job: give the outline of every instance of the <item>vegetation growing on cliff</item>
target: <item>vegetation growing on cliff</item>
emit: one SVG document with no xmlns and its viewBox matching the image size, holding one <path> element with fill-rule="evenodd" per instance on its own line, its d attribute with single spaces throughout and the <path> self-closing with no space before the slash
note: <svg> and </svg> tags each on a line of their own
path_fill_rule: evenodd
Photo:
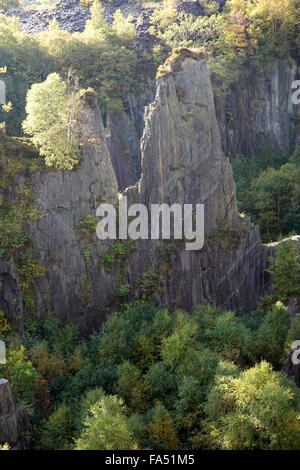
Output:
<svg viewBox="0 0 300 470">
<path fill-rule="evenodd" d="M 78 162 L 79 145 L 78 136 L 78 121 L 80 102 L 78 92 L 68 89 L 67 85 L 56 72 L 48 76 L 45 82 L 33 85 L 27 94 L 27 102 L 26 107 L 27 117 L 22 125 L 25 132 L 32 136 L 32 141 L 37 147 L 41 155 L 45 157 L 45 162 L 48 167 L 54 166 L 61 170 L 71 170 Z"/>
<path fill-rule="evenodd" d="M 299 38 L 300 5 L 298 0 L 228 0 L 220 13 L 219 6 L 214 2 L 200 2 L 206 10 L 206 16 L 196 16 L 177 10 L 172 0 L 164 0 L 154 11 L 151 20 L 150 32 L 160 41 L 154 48 L 154 54 L 158 62 L 163 61 L 173 48 L 180 47 L 195 47 L 204 46 L 210 57 L 209 62 L 211 70 L 221 79 L 223 89 L 227 90 L 229 85 L 238 79 L 243 63 L 251 63 L 258 68 L 263 69 L 270 65 L 275 57 L 287 58 L 298 53 L 300 44 Z"/>
</svg>

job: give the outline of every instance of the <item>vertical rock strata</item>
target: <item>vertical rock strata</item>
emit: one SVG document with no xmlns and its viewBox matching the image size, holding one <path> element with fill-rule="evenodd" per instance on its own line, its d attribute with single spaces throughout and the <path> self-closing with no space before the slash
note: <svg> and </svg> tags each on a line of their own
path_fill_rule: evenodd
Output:
<svg viewBox="0 0 300 470">
<path fill-rule="evenodd" d="M 95 217 L 97 207 L 102 201 L 118 203 L 118 185 L 101 116 L 94 97 L 83 103 L 81 118 L 82 159 L 79 166 L 71 171 L 40 171 L 30 176 L 32 192 L 37 195 L 35 203 L 39 218 L 28 225 L 27 229 L 35 248 L 40 250 L 39 263 L 46 268 L 45 276 L 36 281 L 36 304 L 39 315 L 50 313 L 64 320 L 79 321 L 88 332 L 102 321 L 106 312 L 114 311 L 124 299 L 118 297 L 116 289 L 119 282 L 128 282 L 131 287 L 129 299 L 140 298 L 143 293 L 138 279 L 141 274 L 154 272 L 160 281 L 154 286 L 153 295 L 157 302 L 189 309 L 200 303 L 212 303 L 223 307 L 246 311 L 255 308 L 259 296 L 267 289 L 264 271 L 267 251 L 261 244 L 258 229 L 238 214 L 231 165 L 221 150 L 221 138 L 216 116 L 211 80 L 203 55 L 184 49 L 172 56 L 161 70 L 157 83 L 155 100 L 145 109 L 145 122 L 141 145 L 141 179 L 126 191 L 130 202 L 153 203 L 203 203 L 205 207 L 205 245 L 201 251 L 189 252 L 182 246 L 174 249 L 166 243 L 143 241 L 136 242 L 134 248 L 119 262 L 112 262 L 109 269 L 99 261 L 113 243 L 109 241 L 102 242 L 96 238 L 94 229 L 87 233 L 79 230 L 78 225 L 89 214 Z M 19 174 L 16 178 L 19 191 L 24 188 L 25 178 Z M 163 276 L 160 269 L 163 261 L 165 265 Z M 126 270 L 121 276 L 120 266 Z"/>
</svg>

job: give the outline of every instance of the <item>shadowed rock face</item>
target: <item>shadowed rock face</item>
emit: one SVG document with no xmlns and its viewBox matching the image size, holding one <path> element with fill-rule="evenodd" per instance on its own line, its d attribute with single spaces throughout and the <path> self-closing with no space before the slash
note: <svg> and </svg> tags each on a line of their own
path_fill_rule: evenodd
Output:
<svg viewBox="0 0 300 470">
<path fill-rule="evenodd" d="M 96 209 L 102 200 L 116 203 L 118 188 L 109 153 L 100 112 L 93 97 L 92 102 L 83 104 L 81 112 L 81 137 L 83 157 L 78 167 L 72 171 L 44 171 L 36 173 L 31 177 L 32 192 L 37 195 L 35 206 L 41 218 L 28 226 L 29 235 L 35 246 L 42 250 L 39 259 L 40 264 L 46 267 L 46 275 L 37 282 L 36 296 L 38 312 L 42 313 L 48 310 L 65 320 L 69 318 L 74 320 L 84 312 L 88 311 L 91 298 L 93 306 L 102 305 L 110 296 L 115 288 L 113 280 L 108 276 L 101 275 L 101 271 L 98 260 L 108 248 L 107 244 L 95 243 L 95 229 L 92 229 L 92 239 L 90 244 L 88 238 L 75 226 L 89 214 L 95 217 Z M 84 255 L 84 250 L 90 250 L 91 262 L 88 267 Z M 23 178 L 18 178 L 18 184 L 21 189 L 25 182 Z"/>
<path fill-rule="evenodd" d="M 277 60 L 270 66 L 270 70 L 264 74 L 251 66 L 243 68 L 240 79 L 231 88 L 226 95 L 221 95 L 216 91 L 216 109 L 221 135 L 223 151 L 228 155 L 239 153 L 249 156 L 260 152 L 263 143 L 267 139 L 274 145 L 278 151 L 287 154 L 291 152 L 297 139 L 296 130 L 290 116 L 299 114 L 299 107 L 292 104 L 292 82 L 297 79 L 297 63 Z"/>
<path fill-rule="evenodd" d="M 15 266 L 13 259 L 5 260 L 0 258 L 0 311 L 2 311 L 7 315 L 8 321 L 14 324 L 17 328 L 21 334 L 23 330 L 23 320 L 22 297 L 19 286 L 18 278 L 17 278 Z"/>
<path fill-rule="evenodd" d="M 131 93 L 126 99 L 123 112 L 114 114 L 108 114 L 106 120 L 106 126 L 109 131 L 109 136 L 107 140 L 110 154 L 114 170 L 117 177 L 119 192 L 134 184 L 141 178 L 141 164 L 140 141 L 143 133 L 144 115 L 144 108 L 155 98 L 152 89 L 156 87 L 154 81 L 149 79 L 148 88 L 144 93 L 137 96 Z"/>
<path fill-rule="evenodd" d="M 24 437 L 24 433 L 30 432 L 31 428 L 26 411 L 22 408 L 17 406 L 11 390 L 8 381 L 0 378 L 0 445 L 7 443 L 13 448 L 18 449 L 23 449 L 27 447 L 28 443 Z"/>
</svg>

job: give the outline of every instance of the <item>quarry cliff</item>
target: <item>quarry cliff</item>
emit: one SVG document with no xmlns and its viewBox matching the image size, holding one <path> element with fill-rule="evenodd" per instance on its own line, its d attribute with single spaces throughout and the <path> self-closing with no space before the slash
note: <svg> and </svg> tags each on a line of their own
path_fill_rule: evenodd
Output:
<svg viewBox="0 0 300 470">
<path fill-rule="evenodd" d="M 247 218 L 239 215 L 236 204 L 235 187 L 230 163 L 222 148 L 222 141 L 216 113 L 212 83 L 203 53 L 183 49 L 176 52 L 161 70 L 156 82 L 155 99 L 146 107 L 140 146 L 141 164 L 141 176 L 135 184 L 126 189 L 125 193 L 131 202 L 154 203 L 201 203 L 205 205 L 205 244 L 201 251 L 189 252 L 176 243 L 138 240 L 125 250 L 120 259 L 116 257 L 109 270 L 101 258 L 114 246 L 112 241 L 100 242 L 93 229 L 89 232 L 80 230 L 80 223 L 88 216 L 95 216 L 96 208 L 102 200 L 118 202 L 118 183 L 102 119 L 95 97 L 82 104 L 81 123 L 82 158 L 79 166 L 71 171 L 38 171 L 26 176 L 19 174 L 14 176 L 15 189 L 8 192 L 11 199 L 15 190 L 22 191 L 27 180 L 35 197 L 34 205 L 39 217 L 27 224 L 26 230 L 39 254 L 39 262 L 45 269 L 45 274 L 35 281 L 34 295 L 38 314 L 52 313 L 62 319 L 79 322 L 87 332 L 102 321 L 108 311 L 119 307 L 121 300 L 117 290 L 121 283 L 130 286 L 129 299 L 143 298 L 145 294 L 145 280 L 149 283 L 147 295 L 153 295 L 156 303 L 182 307 L 190 310 L 199 303 L 210 303 L 239 311 L 248 311 L 256 307 L 260 295 L 268 290 L 268 281 L 265 272 L 267 250 L 260 242 L 259 231 Z M 2 264 L 1 302 L 5 311 L 15 309 L 15 314 L 20 316 L 20 304 L 22 296 L 11 263 Z M 14 307 L 6 300 L 13 296 L 17 300 Z"/>
</svg>

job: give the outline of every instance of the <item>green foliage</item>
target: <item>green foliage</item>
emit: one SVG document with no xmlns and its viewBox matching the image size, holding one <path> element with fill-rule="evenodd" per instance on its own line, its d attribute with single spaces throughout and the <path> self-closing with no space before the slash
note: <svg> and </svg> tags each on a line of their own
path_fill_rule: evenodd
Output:
<svg viewBox="0 0 300 470">
<path fill-rule="evenodd" d="M 247 158 L 240 156 L 235 157 L 232 162 L 233 169 L 237 190 L 238 206 L 240 211 L 246 213 L 254 222 L 259 224 L 263 241 L 269 242 L 281 234 L 286 234 L 298 229 L 298 209 L 300 197 L 299 175 L 298 152 L 297 147 L 289 159 L 284 156 L 277 153 L 272 147 L 265 143 L 260 155 Z"/>
<path fill-rule="evenodd" d="M 124 398 L 125 404 L 134 412 L 143 413 L 150 407 L 149 400 L 151 392 L 150 385 L 143 381 L 141 377 L 141 373 L 137 367 L 133 365 L 128 362 L 125 362 L 118 367 L 119 378 L 116 389 L 118 395 Z"/>
<path fill-rule="evenodd" d="M 294 203 L 293 204 L 288 213 L 284 219 L 284 223 L 286 224 L 287 228 L 290 233 L 300 233 L 300 204 Z"/>
<path fill-rule="evenodd" d="M 215 444 L 223 449 L 234 450 L 273 449 L 298 449 L 300 444 L 300 430 L 297 411 L 295 407 L 295 398 L 299 399 L 299 392 L 294 387 L 286 387 L 284 382 L 279 373 L 274 372 L 269 364 L 263 362 L 244 372 L 237 378 L 226 375 L 217 377 L 215 385 L 208 398 L 208 418 L 211 422 L 211 435 Z"/>
<path fill-rule="evenodd" d="M 285 344 L 290 324 L 288 309 L 281 304 L 279 302 L 265 317 L 257 333 L 257 337 L 256 356 L 258 361 L 262 357 L 275 366 L 281 366 L 284 356 L 285 348 Z"/>
<path fill-rule="evenodd" d="M 274 290 L 278 295 L 286 298 L 300 293 L 300 287 L 299 283 L 300 277 L 300 270 L 299 255 L 297 247 L 294 242 L 290 240 L 286 240 L 278 244 L 276 257 L 270 257 L 270 265 L 267 271 L 272 275 L 272 282 Z"/>
<path fill-rule="evenodd" d="M 170 337 L 164 338 L 162 342 L 161 355 L 163 362 L 168 367 L 174 372 L 185 358 L 197 345 L 197 325 L 185 315 L 183 313 L 179 312 L 177 316 L 177 324 Z"/>
<path fill-rule="evenodd" d="M 298 340 L 300 337 L 300 317 L 296 316 L 296 317 L 292 319 L 290 323 L 290 327 L 288 333 L 286 341 L 286 348 L 287 354 L 289 350 L 290 351 L 292 344 L 294 341 L 298 341 Z"/>
<path fill-rule="evenodd" d="M 97 402 L 98 402 L 105 397 L 105 393 L 102 388 L 98 387 L 97 388 L 93 388 L 88 390 L 83 399 L 81 403 L 80 410 L 80 415 L 78 420 L 79 426 L 79 430 L 81 431 L 83 427 L 83 424 L 88 416 L 92 416 L 91 411 L 91 407 L 97 404 Z"/>
<path fill-rule="evenodd" d="M 44 81 L 49 74 L 58 73 L 66 82 L 71 68 L 83 88 L 93 87 L 99 95 L 99 102 L 103 110 L 121 111 L 123 107 L 122 99 L 127 92 L 135 90 L 138 86 L 138 80 L 140 73 L 137 69 L 137 58 L 135 52 L 127 47 L 133 38 L 134 31 L 130 17 L 126 19 L 117 11 L 113 25 L 109 26 L 104 19 L 102 9 L 99 2 L 95 1 L 92 6 L 92 18 L 87 22 L 85 32 L 71 34 L 59 29 L 57 21 L 53 20 L 48 31 L 33 35 L 28 35 L 21 32 L 17 19 L 0 15 L 0 50 L 1 64 L 5 64 L 7 70 L 5 77 L 8 101 L 12 103 L 12 110 L 7 114 L 1 107 L 0 112 L 0 122 L 6 121 L 6 127 L 9 135 L 19 135 L 21 131 L 21 123 L 25 117 L 25 99 L 28 89 L 33 85 Z M 66 150 L 64 157 L 72 155 L 71 165 L 74 159 L 74 149 L 69 139 L 66 143 L 64 137 L 65 133 L 57 122 L 57 127 L 52 129 L 53 133 L 57 134 L 57 144 L 49 129 L 52 146 Z M 63 106 L 63 102 L 58 103 L 53 94 L 53 107 L 57 110 L 57 103 Z M 15 0 L 3 0 L 7 2 Z"/>
<path fill-rule="evenodd" d="M 159 402 L 153 411 L 152 419 L 148 426 L 148 429 L 151 437 L 155 440 L 158 445 L 158 449 L 172 450 L 176 450 L 179 446 L 179 442 L 174 423 L 170 414 L 166 408 Z"/>
<path fill-rule="evenodd" d="M 86 22 L 85 32 L 72 34 L 59 30 L 57 22 L 52 22 L 48 33 L 39 33 L 37 40 L 54 60 L 55 68 L 62 76 L 66 77 L 70 67 L 78 79 L 81 86 L 86 88 L 91 87 L 95 89 L 99 96 L 99 101 L 103 110 L 108 109 L 112 111 L 122 111 L 122 97 L 128 92 L 137 88 L 136 73 L 137 58 L 134 52 L 126 47 L 127 42 L 132 30 L 130 19 L 121 18 L 118 12 L 114 25 L 110 26 L 106 22 L 103 15 L 103 8 L 97 0 L 91 6 L 91 19 Z"/>
<path fill-rule="evenodd" d="M 131 360 L 135 358 L 135 352 L 139 344 L 138 338 L 142 335 L 149 337 L 156 314 L 156 309 L 148 305 L 138 304 L 132 308 L 127 310 L 121 314 L 119 313 L 112 314 L 104 325 L 98 343 L 99 358 L 102 363 L 107 363 L 110 361 L 114 364 L 119 365 L 127 360 Z M 140 361 L 139 357 L 136 361 Z"/>
<path fill-rule="evenodd" d="M 51 315 L 49 315 L 44 319 L 41 336 L 47 341 L 50 350 L 62 353 L 65 358 L 73 354 L 76 343 L 78 340 L 78 336 L 79 334 L 77 326 L 73 324 L 64 326 L 60 325 L 59 320 Z"/>
<path fill-rule="evenodd" d="M 99 386 L 107 393 L 112 393 L 117 379 L 117 373 L 116 369 L 112 364 L 92 366 L 86 360 L 83 366 L 75 375 L 72 379 L 63 384 L 63 389 L 58 391 L 60 399 L 72 400 L 75 398 L 79 398 L 89 390 Z"/>
<path fill-rule="evenodd" d="M 28 239 L 24 233 L 20 218 L 18 216 L 18 209 L 17 207 L 3 201 L 0 201 L 0 257 L 8 257 L 12 254 L 18 249 L 24 247 Z"/>
<path fill-rule="evenodd" d="M 114 242 L 110 249 L 100 258 L 99 262 L 104 265 L 106 270 L 110 272 L 112 268 L 112 265 L 117 264 L 123 264 L 126 259 L 130 251 L 130 245 L 127 243 L 123 243 L 119 241 L 115 241 L 117 242 Z"/>
<path fill-rule="evenodd" d="M 292 43 L 297 34 L 297 28 L 299 21 L 299 4 L 298 0 L 249 0 L 230 0 L 227 3 L 230 18 L 234 19 L 239 18 L 241 24 L 245 28 L 238 30 L 231 29 L 230 31 L 236 41 L 240 32 L 244 32 L 244 36 L 248 36 L 248 41 L 258 54 L 265 57 L 269 54 L 280 55 L 283 57 L 291 51 Z"/>
<path fill-rule="evenodd" d="M 284 228 L 283 220 L 285 215 L 292 206 L 294 188 L 298 181 L 296 169 L 294 165 L 290 164 L 286 164 L 280 168 L 280 170 L 269 169 L 258 177 L 252 185 L 252 192 L 254 196 L 254 207 L 259 213 L 258 221 L 268 236 L 271 233 L 282 233 L 285 227 Z"/>
<path fill-rule="evenodd" d="M 25 334 L 23 341 L 27 345 L 26 349 L 9 336 L 8 363 L 1 367 L 1 373 L 10 380 L 15 394 L 33 415 L 35 446 L 45 449 L 71 449 L 75 445 L 77 449 L 125 449 L 148 448 L 156 450 L 184 448 L 253 449 L 270 449 L 297 448 L 299 444 L 298 415 L 300 407 L 299 393 L 288 379 L 272 370 L 271 365 L 264 362 L 254 365 L 256 361 L 267 360 L 279 370 L 293 340 L 298 338 L 299 323 L 296 317 L 291 323 L 286 309 L 280 303 L 269 312 L 256 312 L 243 318 L 210 306 L 198 306 L 191 316 L 183 311 L 170 312 L 165 308 L 158 308 L 139 302 L 118 313 L 109 316 L 99 332 L 95 332 L 86 342 L 80 341 L 75 326 L 63 326 L 52 316 L 46 317 L 40 325 Z"/>
<path fill-rule="evenodd" d="M 168 409 L 176 396 L 177 386 L 176 378 L 174 374 L 170 371 L 164 363 L 160 362 L 157 362 L 149 368 L 145 377 L 146 382 L 151 386 L 152 399 L 162 400 Z"/>
<path fill-rule="evenodd" d="M 39 149 L 41 155 L 45 157 L 45 162 L 48 167 L 54 166 L 61 170 L 71 170 L 78 162 L 78 140 L 76 124 L 79 113 L 79 102 L 74 93 L 68 92 L 67 85 L 60 77 L 57 73 L 51 73 L 43 83 L 33 85 L 27 94 L 26 105 L 27 118 L 23 123 L 23 128 L 26 133 L 32 136 L 32 141 Z"/>
<path fill-rule="evenodd" d="M 15 17 L 11 17 L 0 15 L 0 50 L 1 64 L 5 64 L 6 68 L 6 72 L 4 77 L 7 93 L 7 100 L 12 102 L 12 110 L 8 113 L 0 109 L 0 122 L 5 121 L 8 134 L 13 135 L 20 135 L 21 129 L 21 123 L 25 117 L 25 101 L 26 93 L 32 84 L 43 81 L 53 68 L 53 61 L 51 57 L 38 43 L 36 39 L 33 35 L 27 35 L 21 32 L 19 22 Z"/>
<path fill-rule="evenodd" d="M 125 19 L 120 9 L 117 9 L 113 16 L 113 21 L 112 28 L 115 33 L 124 43 L 128 43 L 132 42 L 135 38 L 135 29 L 134 25 L 132 21 L 134 16 L 130 15 L 129 15 Z"/>
<path fill-rule="evenodd" d="M 41 439 L 41 443 L 43 448 L 51 450 L 67 450 L 71 448 L 73 431 L 73 424 L 71 410 L 65 403 L 62 403 L 50 416 L 48 420 L 44 424 L 42 428 Z"/>
<path fill-rule="evenodd" d="M 9 257 L 20 254 L 22 248 L 23 249 L 28 248 L 29 242 L 28 238 L 24 231 L 24 224 L 30 220 L 36 220 L 38 216 L 34 207 L 33 204 L 35 197 L 32 193 L 29 185 L 26 180 L 23 191 L 16 190 L 17 197 L 13 204 L 4 197 L 0 202 L 0 257 L 8 258 Z M 20 257 L 20 261 L 22 264 L 22 260 Z"/>
<path fill-rule="evenodd" d="M 32 363 L 28 358 L 28 351 L 21 345 L 16 345 L 12 344 L 8 349 L 7 358 L 7 362 L 5 366 L 0 366 L 0 369 L 9 380 L 15 396 L 20 403 L 30 411 L 31 407 L 34 402 L 35 390 L 35 381 L 37 376 L 37 372 Z"/>
<path fill-rule="evenodd" d="M 31 351 L 31 355 L 33 362 L 37 369 L 40 375 L 49 383 L 58 377 L 66 373 L 67 367 L 62 354 L 58 351 L 50 352 L 47 344 L 44 340 L 44 342 L 38 342 L 32 347 Z"/>
<path fill-rule="evenodd" d="M 152 24 L 151 33 L 156 35 L 158 39 L 159 39 L 170 48 L 183 47 L 197 47 L 206 46 L 208 47 L 215 43 L 220 36 L 226 24 L 225 19 L 223 15 L 201 16 L 195 18 L 195 15 L 180 12 L 179 14 L 174 10 L 169 8 L 165 9 L 162 6 L 162 10 L 156 10 L 151 18 Z"/>
<path fill-rule="evenodd" d="M 217 78 L 221 80 L 219 84 L 219 89 L 228 92 L 230 85 L 238 80 L 243 64 L 253 63 L 261 70 L 267 69 L 275 56 L 285 58 L 293 54 L 295 47 L 299 49 L 299 0 L 271 0 L 233 0 L 227 1 L 222 13 L 219 12 L 219 5 L 213 2 L 200 1 L 207 14 L 197 17 L 177 11 L 171 1 L 166 0 L 154 10 L 151 21 L 150 33 L 156 36 L 159 41 L 154 47 L 155 61 L 161 63 L 165 58 L 168 52 L 176 47 L 196 47 L 203 46 L 210 53 L 209 66 Z"/>
<path fill-rule="evenodd" d="M 101 399 L 94 405 L 90 409 L 91 416 L 87 416 L 81 436 L 76 441 L 76 450 L 133 450 L 137 449 L 137 445 L 134 441 L 133 435 L 128 426 L 125 407 L 122 400 L 115 396 L 108 396 Z"/>
<path fill-rule="evenodd" d="M 0 337 L 4 338 L 11 333 L 11 329 L 9 325 L 8 326 L 8 322 L 4 312 L 0 310 Z"/>
<path fill-rule="evenodd" d="M 79 222 L 76 226 L 76 229 L 86 238 L 91 238 L 93 234 L 94 235 L 96 231 L 96 227 L 99 221 L 100 220 L 90 214 L 87 214 L 84 219 Z"/>
<path fill-rule="evenodd" d="M 206 329 L 206 335 L 211 348 L 216 352 L 221 354 L 226 360 L 236 362 L 242 364 L 251 362 L 253 353 L 252 342 L 253 340 L 251 332 L 242 324 L 238 320 L 232 312 L 227 312 L 218 317 L 215 321 L 213 329 Z"/>
</svg>

